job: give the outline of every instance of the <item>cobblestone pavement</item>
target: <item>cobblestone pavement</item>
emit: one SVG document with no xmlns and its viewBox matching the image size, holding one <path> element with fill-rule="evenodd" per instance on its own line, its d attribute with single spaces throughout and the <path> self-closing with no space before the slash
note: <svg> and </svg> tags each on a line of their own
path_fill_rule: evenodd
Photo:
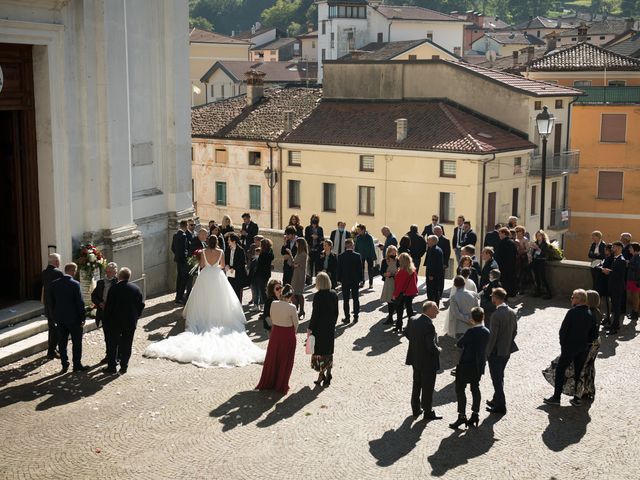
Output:
<svg viewBox="0 0 640 480">
<path fill-rule="evenodd" d="M 104 377 L 97 366 L 86 373 L 59 375 L 60 362 L 46 362 L 39 355 L 0 369 L 0 431 L 2 435 L 0 479 L 60 479 L 147 478 L 153 479 L 320 478 L 422 478 L 430 476 L 447 478 L 520 479 L 640 478 L 639 414 L 636 409 L 640 346 L 636 325 L 625 325 L 617 339 L 605 339 L 596 365 L 598 394 L 591 407 L 571 408 L 565 396 L 561 407 L 543 407 L 541 399 L 552 392 L 540 372 L 559 351 L 557 332 L 569 299 L 556 299 L 554 304 L 527 298 L 520 305 L 518 347 L 507 368 L 506 383 L 509 413 L 501 419 L 482 412 L 478 430 L 455 432 L 446 427 L 456 416 L 453 378 L 448 374 L 457 357 L 452 341 L 441 338 L 444 373 L 437 377 L 435 408 L 445 419 L 425 424 L 410 417 L 411 369 L 403 365 L 407 341 L 383 329 L 379 298 L 381 284 L 376 280 L 375 291 L 364 291 L 360 323 L 338 328 L 333 383 L 326 390 L 313 385 L 316 376 L 302 347 L 306 322 L 302 322 L 290 393 L 286 396 L 254 391 L 262 368 L 258 365 L 228 369 L 203 369 L 170 361 L 144 359 L 140 354 L 149 343 L 179 332 L 183 323 L 169 296 L 151 299 L 138 328 L 129 372 L 121 377 Z M 103 333 L 95 331 L 84 337 L 84 362 L 94 366 L 104 354 Z M 254 315 L 247 326 L 252 338 L 266 349 L 266 337 Z M 483 401 L 493 392 L 488 374 L 482 381 Z M 443 317 L 435 325 L 442 332 Z"/>
</svg>

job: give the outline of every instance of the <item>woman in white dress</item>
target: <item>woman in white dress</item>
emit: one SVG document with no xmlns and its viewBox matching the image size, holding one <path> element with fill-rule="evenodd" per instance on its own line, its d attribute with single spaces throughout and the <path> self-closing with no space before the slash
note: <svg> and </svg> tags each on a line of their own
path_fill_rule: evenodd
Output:
<svg viewBox="0 0 640 480">
<path fill-rule="evenodd" d="M 456 320 L 452 314 L 450 308 L 446 310 L 444 324 L 445 326 L 444 333 L 456 339 L 457 329 Z M 460 274 L 465 280 L 464 290 L 468 290 L 477 296 L 477 288 L 474 282 L 470 279 L 471 269 L 465 266 L 460 270 Z M 454 284 L 451 288 L 449 299 L 453 298 L 458 289 Z"/>
<path fill-rule="evenodd" d="M 203 250 L 200 259 L 200 272 L 196 283 L 191 292 L 183 313 L 186 319 L 186 331 L 180 334 L 149 345 L 143 355 L 152 358 L 165 358 L 185 363 L 189 362 L 201 367 L 220 366 L 224 367 L 241 366 L 253 363 L 263 363 L 266 352 L 254 344 L 245 332 L 245 317 L 240 303 L 224 272 L 224 255 L 222 250 L 217 247 L 217 238 L 211 235 L 208 240 L 208 248 Z"/>
</svg>

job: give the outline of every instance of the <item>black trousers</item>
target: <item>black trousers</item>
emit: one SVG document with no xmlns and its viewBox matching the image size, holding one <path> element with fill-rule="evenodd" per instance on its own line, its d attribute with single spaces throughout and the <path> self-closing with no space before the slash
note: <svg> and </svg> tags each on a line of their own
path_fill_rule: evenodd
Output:
<svg viewBox="0 0 640 480">
<path fill-rule="evenodd" d="M 543 287 L 546 291 L 548 295 L 552 295 L 550 286 L 547 279 L 546 272 L 546 261 L 534 258 L 533 263 L 533 267 L 534 275 L 536 286 L 536 292 L 540 293 Z"/>
<path fill-rule="evenodd" d="M 412 413 L 417 414 L 422 406 L 422 410 L 428 414 L 432 409 L 433 394 L 436 380 L 436 370 L 432 368 L 416 369 L 418 368 L 413 367 L 413 381 L 411 401 Z"/>
<path fill-rule="evenodd" d="M 290 284 L 292 279 L 293 273 L 293 268 L 288 265 L 285 260 L 285 264 L 283 266 L 283 285 L 285 285 Z"/>
<path fill-rule="evenodd" d="M 59 341 L 59 337 L 58 328 L 53 319 L 47 317 L 48 323 L 48 356 L 54 356 L 56 348 L 58 348 Z"/>
<path fill-rule="evenodd" d="M 426 286 L 427 296 L 428 300 L 434 301 L 439 307 L 439 303 L 441 298 L 442 292 L 440 289 L 441 281 L 440 277 L 433 277 L 433 280 L 429 280 L 428 277 L 426 281 Z"/>
<path fill-rule="evenodd" d="M 504 372 L 509 359 L 509 356 L 499 356 L 494 353 L 489 356 L 488 361 L 490 373 L 494 389 L 493 403 L 497 410 L 506 410 L 506 400 L 504 392 Z"/>
<path fill-rule="evenodd" d="M 560 398 L 566 378 L 565 373 L 567 367 L 573 363 L 574 367 L 574 376 L 576 388 L 579 381 L 581 372 L 587 357 L 588 350 L 574 354 L 569 354 L 569 355 L 561 353 L 560 357 L 557 364 L 555 372 L 555 380 L 554 397 Z"/>
<path fill-rule="evenodd" d="M 611 307 L 612 312 L 611 325 L 612 329 L 618 329 L 620 326 L 620 319 L 624 312 L 624 290 L 620 288 L 621 289 L 612 289 L 616 291 L 610 291 Z"/>
<path fill-rule="evenodd" d="M 108 328 L 110 338 L 107 345 L 108 349 L 107 359 L 108 363 L 108 368 L 112 369 L 116 369 L 116 360 L 119 355 L 120 358 L 120 367 L 126 369 L 128 366 L 129 360 L 131 356 L 132 346 L 134 336 L 135 328 L 125 327 L 118 325 L 113 325 Z"/>
<path fill-rule="evenodd" d="M 471 381 L 472 380 L 464 379 L 461 375 L 457 375 L 455 382 L 455 389 L 459 415 L 466 415 L 466 405 L 467 401 L 466 394 L 466 386 L 470 384 L 470 388 L 472 395 L 472 413 L 478 413 L 480 408 L 481 398 L 481 394 L 479 384 L 479 379 Z"/>
<path fill-rule="evenodd" d="M 58 324 L 58 330 L 59 340 L 58 347 L 62 364 L 67 366 L 69 362 L 67 351 L 68 340 L 70 335 L 72 342 L 72 346 L 73 364 L 75 368 L 81 366 L 82 346 L 82 341 L 83 329 L 79 324 L 73 325 Z"/>
<path fill-rule="evenodd" d="M 365 279 L 364 275 L 365 263 L 367 264 L 367 268 L 369 281 L 370 285 L 373 283 L 373 265 L 374 259 L 372 258 L 362 258 L 362 278 Z"/>
<path fill-rule="evenodd" d="M 176 262 L 177 267 L 176 288 L 176 295 L 175 300 L 180 301 L 184 300 L 185 291 L 189 277 L 189 267 L 186 261 L 182 262 Z"/>
<path fill-rule="evenodd" d="M 345 318 L 350 318 L 350 312 L 349 301 L 351 297 L 353 300 L 353 310 L 354 318 L 357 319 L 359 315 L 360 308 L 359 297 L 359 285 L 344 285 L 343 283 L 342 287 L 343 303 L 343 307 Z"/>
<path fill-rule="evenodd" d="M 395 310 L 397 318 L 396 323 L 396 328 L 402 328 L 403 322 L 402 320 L 404 311 L 406 310 L 408 319 L 412 318 L 414 313 L 412 305 L 414 297 L 412 296 L 404 296 L 401 304 L 395 304 Z"/>
<path fill-rule="evenodd" d="M 234 278 L 228 278 L 228 280 L 237 296 L 241 304 L 242 304 L 243 289 L 244 289 L 238 279 Z"/>
</svg>

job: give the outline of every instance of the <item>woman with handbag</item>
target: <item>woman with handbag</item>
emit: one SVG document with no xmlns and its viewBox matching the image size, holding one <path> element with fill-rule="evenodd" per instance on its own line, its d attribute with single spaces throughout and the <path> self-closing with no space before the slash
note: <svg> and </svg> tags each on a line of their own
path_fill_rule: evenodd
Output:
<svg viewBox="0 0 640 480">
<path fill-rule="evenodd" d="M 311 366 L 315 371 L 319 372 L 318 379 L 313 382 L 317 385 L 321 384 L 325 387 L 329 386 L 332 378 L 331 372 L 333 364 L 333 360 L 335 333 L 335 328 L 338 317 L 338 297 L 335 291 L 331 289 L 331 278 L 324 272 L 320 272 L 316 277 L 316 286 L 317 292 L 314 296 L 312 314 L 309 326 L 309 330 L 314 339 L 314 346 L 313 353 L 311 357 Z"/>
<path fill-rule="evenodd" d="M 479 422 L 479 412 L 481 400 L 481 395 L 479 384 L 481 377 L 484 373 L 486 361 L 486 351 L 490 335 L 489 330 L 483 325 L 484 315 L 483 309 L 475 306 L 471 311 L 471 326 L 457 342 L 457 347 L 463 349 L 456 371 L 455 389 L 458 407 L 458 419 L 448 427 L 456 429 L 463 425 L 477 427 Z M 472 396 L 472 416 L 467 420 L 466 413 L 466 396 L 465 391 L 468 383 L 470 387 Z"/>
<path fill-rule="evenodd" d="M 393 315 L 395 311 L 395 306 L 393 300 L 393 295 L 395 288 L 395 277 L 399 267 L 398 254 L 397 246 L 391 245 L 387 247 L 385 259 L 382 260 L 381 272 L 383 283 L 383 287 L 381 295 L 381 301 L 387 303 L 388 307 L 388 315 L 387 320 L 382 323 L 385 325 L 389 325 L 393 324 Z"/>
<path fill-rule="evenodd" d="M 306 279 L 308 259 L 308 246 L 304 238 L 297 238 L 295 246 L 296 245 L 297 252 L 294 257 L 291 251 L 287 249 L 288 256 L 287 261 L 289 266 L 293 269 L 293 273 L 291 281 L 291 287 L 294 293 L 293 300 L 293 304 L 297 306 L 299 318 L 304 318 L 305 314 L 305 306 L 304 291 L 306 283 Z"/>
<path fill-rule="evenodd" d="M 403 312 L 406 308 L 408 320 L 412 318 L 413 312 L 412 304 L 413 300 L 418 293 L 417 278 L 417 272 L 410 255 L 407 253 L 402 253 L 399 257 L 399 268 L 395 278 L 394 292 L 392 297 L 397 317 L 396 324 L 394 331 L 398 333 L 402 331 L 403 322 L 402 320 Z"/>
</svg>

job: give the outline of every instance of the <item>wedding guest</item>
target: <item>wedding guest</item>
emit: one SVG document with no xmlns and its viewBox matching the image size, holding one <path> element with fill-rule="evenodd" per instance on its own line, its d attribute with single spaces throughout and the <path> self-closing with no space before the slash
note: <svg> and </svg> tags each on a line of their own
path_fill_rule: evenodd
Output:
<svg viewBox="0 0 640 480">
<path fill-rule="evenodd" d="M 353 303 L 354 323 L 357 323 L 360 309 L 359 298 L 359 286 L 363 278 L 362 262 L 359 254 L 354 251 L 354 244 L 353 239 L 349 238 L 345 242 L 345 251 L 338 258 L 338 270 L 337 277 L 342 287 L 344 318 L 341 322 L 346 323 L 350 323 L 350 314 L 349 299 L 353 298 Z"/>
<path fill-rule="evenodd" d="M 398 241 L 388 226 L 384 226 L 381 230 L 381 234 L 386 238 L 384 244 L 380 243 L 378 244 L 378 248 L 382 249 L 382 253 L 383 259 L 386 255 L 386 251 L 388 247 L 392 245 L 398 247 Z"/>
<path fill-rule="evenodd" d="M 597 230 L 592 232 L 591 236 L 592 242 L 588 252 L 588 257 L 591 262 L 591 272 L 594 288 L 596 289 L 601 272 L 597 268 L 606 257 L 605 252 L 605 244 L 602 233 Z"/>
<path fill-rule="evenodd" d="M 496 309 L 491 318 L 490 335 L 489 342 L 487 346 L 487 354 L 490 373 L 494 389 L 493 399 L 487 402 L 489 412 L 502 415 L 506 413 L 506 400 L 504 392 L 504 373 L 511 354 L 518 350 L 515 340 L 517 333 L 517 321 L 515 311 L 506 304 L 507 294 L 503 288 L 495 288 L 492 293 L 492 299 Z"/>
<path fill-rule="evenodd" d="M 224 236 L 228 233 L 233 233 L 234 231 L 234 227 L 231 219 L 228 215 L 224 215 L 221 222 L 220 229 L 220 234 Z"/>
<path fill-rule="evenodd" d="M 626 261 L 630 261 L 632 254 L 631 250 L 631 246 L 632 234 L 625 232 L 620 235 L 620 241 L 623 246 L 622 250 L 622 254 Z"/>
<path fill-rule="evenodd" d="M 189 255 L 191 255 L 193 250 L 193 245 L 198 243 L 197 234 L 195 230 L 196 228 L 196 223 L 194 219 L 189 219 L 187 225 L 187 231 L 185 232 L 187 236 L 187 250 Z M 188 273 L 187 277 L 185 289 L 185 304 L 192 290 L 194 277 Z"/>
<path fill-rule="evenodd" d="M 632 242 L 630 245 L 632 256 L 628 263 L 626 287 L 628 294 L 629 302 L 631 306 L 631 311 L 630 318 L 637 321 L 640 309 L 640 243 L 636 242 Z"/>
<path fill-rule="evenodd" d="M 487 233 L 484 238 L 483 247 L 492 247 L 495 251 L 500 241 L 499 231 L 503 224 L 497 223 L 494 227 L 493 231 Z"/>
<path fill-rule="evenodd" d="M 246 267 L 246 255 L 244 250 L 240 244 L 240 239 L 234 232 L 228 235 L 228 249 L 224 252 L 225 258 L 225 271 L 228 279 L 241 304 L 242 303 L 243 289 L 248 283 Z"/>
<path fill-rule="evenodd" d="M 432 301 L 427 301 L 423 304 L 422 315 L 411 318 L 404 333 L 409 342 L 406 360 L 406 364 L 412 366 L 413 374 L 411 401 L 413 416 L 418 418 L 424 411 L 424 421 L 441 419 L 432 408 L 432 403 L 437 371 L 440 370 L 440 364 L 439 357 L 441 349 L 437 342 L 437 336 L 433 322 L 436 318 L 439 312 L 437 304 Z"/>
<path fill-rule="evenodd" d="M 70 335 L 72 342 L 73 366 L 73 371 L 85 371 L 89 368 L 82 365 L 81 359 L 82 355 L 82 339 L 86 313 L 79 282 L 73 279 L 77 272 L 77 264 L 69 263 L 64 266 L 64 275 L 51 283 L 48 289 L 49 312 L 58 328 L 58 349 L 62 365 L 62 373 L 67 373 L 69 366 L 69 361 L 67 353 L 67 346 Z"/>
<path fill-rule="evenodd" d="M 189 244 L 189 249 L 191 243 L 196 237 L 196 231 L 195 233 L 196 224 L 194 219 L 189 219 L 187 222 L 187 229 L 185 233 L 186 233 Z"/>
<path fill-rule="evenodd" d="M 305 313 L 305 309 L 304 290 L 306 281 L 308 258 L 308 247 L 304 238 L 298 238 L 296 241 L 296 248 L 297 252 L 294 256 L 290 250 L 288 252 L 289 256 L 287 260 L 289 266 L 293 268 L 293 273 L 291 283 L 291 287 L 293 291 L 293 302 L 296 306 L 299 312 L 299 317 L 304 319 Z"/>
<path fill-rule="evenodd" d="M 623 314 L 624 310 L 624 296 L 626 283 L 627 264 L 622 254 L 623 246 L 622 242 L 617 241 L 612 243 L 613 257 L 614 257 L 611 268 L 602 268 L 602 272 L 608 277 L 608 291 L 611 303 L 611 311 L 612 309 L 611 322 L 609 325 L 605 324 L 607 334 L 614 335 L 618 332 L 620 325 L 620 318 Z"/>
<path fill-rule="evenodd" d="M 381 269 L 381 275 L 383 282 L 383 287 L 381 295 L 381 301 L 386 303 L 388 308 L 388 313 L 387 320 L 382 324 L 387 325 L 394 324 L 393 317 L 395 310 L 395 304 L 393 298 L 395 287 L 395 277 L 399 269 L 398 248 L 392 245 L 386 249 L 386 257 L 382 260 Z"/>
<path fill-rule="evenodd" d="M 443 273 L 448 269 L 451 255 L 451 243 L 449 239 L 443 234 L 443 230 L 441 226 L 435 226 L 434 229 L 434 235 L 439 238 L 437 244 L 443 252 Z M 439 288 L 440 292 L 444 292 L 444 285 L 445 275 L 443 274 L 441 278 Z"/>
<path fill-rule="evenodd" d="M 260 246 L 260 251 L 258 256 L 254 279 L 256 283 L 256 287 L 259 293 L 259 303 L 263 305 L 266 301 L 266 289 L 273 270 L 273 263 L 274 257 L 272 245 L 272 241 L 267 238 L 262 238 Z"/>
<path fill-rule="evenodd" d="M 225 233 L 222 233 L 222 230 L 220 226 L 214 223 L 210 230 L 209 236 L 215 236 L 217 239 L 217 245 L 223 252 L 226 250 L 226 246 L 225 235 L 228 239 L 228 237 L 233 231 Z M 205 249 L 206 247 L 206 241 L 205 243 Z"/>
<path fill-rule="evenodd" d="M 465 288 L 470 291 L 474 293 L 478 292 L 476 281 L 471 276 L 475 274 L 477 279 L 477 274 L 473 268 L 473 264 L 472 259 L 467 255 L 463 255 L 460 259 L 459 265 L 457 269 L 457 275 L 461 275 L 465 280 Z"/>
<path fill-rule="evenodd" d="M 339 256 L 345 251 L 345 243 L 346 239 L 351 238 L 351 232 L 346 229 L 346 223 L 341 221 L 337 222 L 337 229 L 332 231 L 330 235 L 330 239 L 333 243 L 333 247 L 332 252 Z"/>
<path fill-rule="evenodd" d="M 395 328 L 395 332 L 399 333 L 402 332 L 403 323 L 402 319 L 404 311 L 406 309 L 408 321 L 412 318 L 414 313 L 412 307 L 414 298 L 418 295 L 418 281 L 416 269 L 408 253 L 403 253 L 398 256 L 399 266 L 395 276 L 394 289 L 392 299 L 395 305 L 396 321 Z"/>
<path fill-rule="evenodd" d="M 179 223 L 179 230 L 174 234 L 171 248 L 177 268 L 176 285 L 176 292 L 175 303 L 184 305 L 185 301 L 184 297 L 188 279 L 189 277 L 189 267 L 187 261 L 189 251 L 190 243 L 186 234 L 188 222 L 182 219 Z"/>
<path fill-rule="evenodd" d="M 418 226 L 414 224 L 410 226 L 410 231 L 405 235 L 408 236 L 410 240 L 409 245 L 410 249 L 410 253 L 414 264 L 418 271 L 421 264 L 422 258 L 426 252 L 427 245 L 424 237 L 418 234 Z"/>
<path fill-rule="evenodd" d="M 375 246 L 373 239 L 367 230 L 365 225 L 361 224 L 357 224 L 357 235 L 355 243 L 355 251 L 360 255 L 362 264 L 362 276 L 363 280 L 361 283 L 360 287 L 364 287 L 364 273 L 365 263 L 367 264 L 367 268 L 369 280 L 369 289 L 373 288 L 373 265 L 376 258 Z"/>
<path fill-rule="evenodd" d="M 540 296 L 543 288 L 547 291 L 543 298 L 548 299 L 552 299 L 552 294 L 546 273 L 546 263 L 548 259 L 550 247 L 550 243 L 547 234 L 542 230 L 540 230 L 535 233 L 535 242 L 529 242 L 532 249 L 532 262 L 536 286 L 536 290 L 533 296 Z"/>
<path fill-rule="evenodd" d="M 284 242 L 281 248 L 281 254 L 283 257 L 283 284 L 290 284 L 293 273 L 293 267 L 290 266 L 289 259 L 292 259 L 297 253 L 296 241 L 298 237 L 294 226 L 289 226 L 285 228 Z"/>
<path fill-rule="evenodd" d="M 532 284 L 530 264 L 530 240 L 525 235 L 526 231 L 523 226 L 519 225 L 515 227 L 516 236 L 517 256 L 516 265 L 517 285 L 519 290 L 523 291 L 526 285 Z"/>
<path fill-rule="evenodd" d="M 263 324 L 264 329 L 268 332 L 271 330 L 272 324 L 270 314 L 270 309 L 271 305 L 274 301 L 279 300 L 281 295 L 282 289 L 282 284 L 279 279 L 270 279 L 267 285 L 266 297 L 263 311 L 261 317 Z"/>
<path fill-rule="evenodd" d="M 496 310 L 492 295 L 494 290 L 498 288 L 502 288 L 501 280 L 501 272 L 497 269 L 492 269 L 489 275 L 489 282 L 483 287 L 480 299 L 480 305 L 485 313 L 485 318 L 484 320 L 487 327 L 490 328 L 490 322 L 492 313 Z"/>
<path fill-rule="evenodd" d="M 481 270 L 479 287 L 482 289 L 490 282 L 489 276 L 491 271 L 499 269 L 498 263 L 493 259 L 494 251 L 492 247 L 484 247 L 481 254 L 483 265 Z"/>
<path fill-rule="evenodd" d="M 307 243 L 308 249 L 308 262 L 306 283 L 311 284 L 312 277 L 314 276 L 320 254 L 323 248 L 324 234 L 323 229 L 319 224 L 320 221 L 319 216 L 314 214 L 310 219 L 310 225 L 305 228 L 304 237 Z"/>
<path fill-rule="evenodd" d="M 484 313 L 481 307 L 475 307 L 470 311 L 469 327 L 456 344 L 462 351 L 456 370 L 455 388 L 458 407 L 458 419 L 448 427 L 456 429 L 462 425 L 477 427 L 479 422 L 479 412 L 481 400 L 481 394 L 479 384 L 481 378 L 485 371 L 486 357 L 486 351 L 490 336 L 489 330 L 483 325 Z M 472 396 L 471 418 L 467 419 L 466 414 L 466 396 L 465 392 L 467 384 L 470 385 Z"/>
<path fill-rule="evenodd" d="M 457 218 L 457 225 L 454 229 L 452 240 L 452 244 L 454 251 L 457 265 L 460 263 L 461 253 L 461 249 L 463 245 L 464 233 L 464 225 L 465 217 L 460 214 Z"/>
<path fill-rule="evenodd" d="M 443 284 L 444 276 L 444 256 L 441 249 L 437 244 L 439 238 L 435 235 L 431 235 L 427 237 L 427 243 L 428 247 L 425 262 L 425 268 L 427 298 L 432 301 L 438 306 L 443 292 L 441 288 Z"/>
<path fill-rule="evenodd" d="M 435 234 L 434 229 L 436 226 L 440 226 L 442 229 L 444 235 L 444 227 L 440 224 L 439 223 L 439 216 L 435 214 L 433 214 L 431 224 L 427 224 L 424 228 L 422 232 L 422 237 L 427 237 Z"/>
<path fill-rule="evenodd" d="M 600 345 L 600 338 L 597 333 L 588 350 L 587 356 L 578 385 L 577 394 L 581 399 L 585 399 L 593 401 L 596 393 L 595 382 L 595 361 L 597 357 Z M 600 308 L 600 297 L 597 291 L 593 290 L 587 290 L 587 304 L 596 324 L 596 330 L 604 318 Z"/>
<path fill-rule="evenodd" d="M 398 250 L 398 254 L 406 253 L 410 255 L 411 255 L 411 240 L 409 236 L 403 236 L 400 241 L 399 244 Z"/>
<path fill-rule="evenodd" d="M 253 242 L 249 247 L 245 253 L 247 254 L 247 258 L 253 258 L 255 254 L 255 250 L 261 248 L 261 241 L 265 238 L 261 235 L 256 235 Z"/>
<path fill-rule="evenodd" d="M 471 223 L 469 220 L 465 220 L 463 224 L 463 232 L 464 236 L 460 247 L 472 246 L 475 248 L 477 241 L 477 234 L 473 231 L 471 227 Z"/>
<path fill-rule="evenodd" d="M 255 272 L 256 272 L 258 259 L 260 252 L 260 248 L 256 248 L 258 249 L 254 249 L 253 257 L 250 257 L 247 275 L 252 295 L 251 301 L 249 303 L 250 308 L 258 310 L 260 309 L 260 297 L 261 295 L 259 287 L 255 277 L 256 277 Z"/>
<path fill-rule="evenodd" d="M 207 243 L 208 233 L 206 229 L 200 228 L 197 233 L 196 238 L 190 243 L 189 256 L 193 256 L 197 250 L 201 250 L 207 248 Z"/>
<path fill-rule="evenodd" d="M 465 279 L 461 276 L 456 276 L 454 280 L 454 285 L 456 288 L 456 292 L 450 299 L 449 309 L 450 323 L 455 325 L 455 334 L 457 339 L 462 335 L 471 327 L 471 312 L 473 308 L 478 307 L 478 296 L 465 288 Z"/>
<path fill-rule="evenodd" d="M 251 213 L 245 212 L 242 216 L 243 222 L 241 226 L 240 236 L 242 239 L 242 247 L 246 248 L 253 243 L 254 236 L 258 234 L 259 228 L 257 224 L 251 220 Z"/>
<path fill-rule="evenodd" d="M 475 255 L 476 250 L 473 245 L 467 245 L 462 248 L 462 255 L 471 257 L 471 272 L 470 276 L 471 280 L 475 282 L 478 288 L 481 286 L 480 281 L 482 269 Z"/>
<path fill-rule="evenodd" d="M 314 296 L 311 320 L 308 328 L 315 339 L 314 350 L 311 359 L 311 365 L 313 369 L 319 373 L 318 378 L 314 383 L 318 386 L 321 382 L 324 387 L 330 386 L 332 378 L 332 374 L 335 333 L 335 328 L 338 316 L 338 297 L 335 291 L 331 287 L 331 280 L 325 272 L 319 272 L 316 278 L 316 286 L 317 292 Z"/>
<path fill-rule="evenodd" d="M 53 318 L 49 297 L 49 290 L 52 283 L 56 280 L 63 277 L 64 273 L 60 269 L 61 256 L 57 253 L 51 253 L 48 257 L 48 264 L 41 274 L 42 286 L 42 292 L 41 299 L 44 306 L 44 313 L 47 318 L 48 328 L 48 344 L 47 359 L 55 359 L 59 341 L 58 336 L 58 329 Z"/>
<path fill-rule="evenodd" d="M 298 327 L 298 317 L 295 306 L 290 303 L 294 294 L 289 285 L 284 285 L 279 300 L 274 300 L 270 306 L 271 330 L 265 359 L 260 380 L 255 389 L 262 390 L 273 390 L 286 394 L 289 389 L 289 381 L 294 364 L 296 343 L 296 334 Z"/>
<path fill-rule="evenodd" d="M 504 227 L 499 230 L 500 241 L 495 249 L 494 258 L 498 264 L 501 274 L 501 282 L 510 297 L 517 295 L 517 279 L 516 270 L 517 248 L 516 244 L 511 238 L 509 229 Z"/>
<path fill-rule="evenodd" d="M 555 373 L 555 384 L 554 393 L 551 397 L 543 399 L 545 404 L 560 405 L 560 399 L 565 380 L 565 370 L 570 364 L 574 365 L 576 393 L 578 384 L 587 355 L 592 343 L 598 336 L 598 328 L 595 320 L 589 309 L 586 290 L 578 289 L 572 293 L 572 307 L 566 314 L 561 327 L 559 336 L 561 351 Z M 573 406 L 581 406 L 582 400 L 576 394 L 570 402 Z"/>
<path fill-rule="evenodd" d="M 134 335 L 138 320 L 145 306 L 142 293 L 138 286 L 130 282 L 131 270 L 125 267 L 118 272 L 118 283 L 110 289 L 109 296 L 105 309 L 105 323 L 107 323 L 110 334 L 108 360 L 105 372 L 115 374 L 116 370 L 116 352 L 120 358 L 120 368 L 119 372 L 121 375 L 127 372 L 132 350 Z"/>
<path fill-rule="evenodd" d="M 110 261 L 105 268 L 105 277 L 97 281 L 95 289 L 91 292 L 91 300 L 96 309 L 95 320 L 96 318 L 96 325 L 99 329 L 101 323 L 102 325 L 105 344 L 105 356 L 100 363 L 105 364 L 107 363 L 109 347 L 109 332 L 107 327 L 104 322 L 104 310 L 110 288 L 114 286 L 117 282 L 117 275 L 118 267 L 116 263 Z"/>
<path fill-rule="evenodd" d="M 605 270 L 611 270 L 615 259 L 613 253 L 612 244 L 605 244 L 605 257 L 597 267 L 598 274 L 597 287 L 596 289 L 604 306 L 605 311 L 601 323 L 608 326 L 611 322 L 611 304 L 608 287 L 608 276 L 602 272 Z"/>
<path fill-rule="evenodd" d="M 294 214 L 290 216 L 289 223 L 288 225 L 294 227 L 296 231 L 296 236 L 299 237 L 303 237 L 304 235 L 304 230 L 300 220 L 299 216 Z"/>
<path fill-rule="evenodd" d="M 335 290 L 337 286 L 337 271 L 338 257 L 333 251 L 333 242 L 326 238 L 323 243 L 323 250 L 318 258 L 318 262 L 315 270 L 319 272 L 324 272 L 328 274 L 331 280 L 331 288 Z"/>
</svg>

